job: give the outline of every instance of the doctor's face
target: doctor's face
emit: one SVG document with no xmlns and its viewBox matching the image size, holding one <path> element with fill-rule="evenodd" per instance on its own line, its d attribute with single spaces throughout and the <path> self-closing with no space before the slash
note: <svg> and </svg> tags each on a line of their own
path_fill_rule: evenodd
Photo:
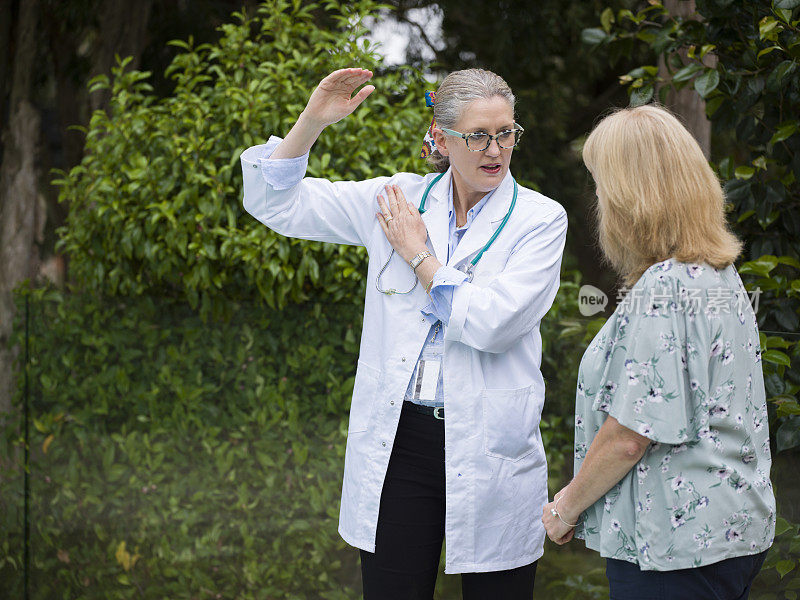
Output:
<svg viewBox="0 0 800 600">
<path fill-rule="evenodd" d="M 436 130 L 435 141 L 441 154 L 449 157 L 457 187 L 461 194 L 471 195 L 488 193 L 499 186 L 509 169 L 513 148 L 501 149 L 496 140 L 492 140 L 488 147 L 481 151 L 471 151 L 468 147 L 465 139 Z M 514 128 L 514 117 L 512 107 L 506 99 L 498 95 L 488 99 L 479 99 L 472 102 L 465 108 L 459 120 L 452 129 L 465 134 L 480 132 L 492 135 Z"/>
</svg>

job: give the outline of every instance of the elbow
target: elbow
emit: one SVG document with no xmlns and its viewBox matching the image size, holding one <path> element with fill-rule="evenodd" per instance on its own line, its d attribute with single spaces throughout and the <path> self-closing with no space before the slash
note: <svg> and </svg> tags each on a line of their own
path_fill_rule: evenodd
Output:
<svg viewBox="0 0 800 600">
<path fill-rule="evenodd" d="M 641 459 L 648 447 L 650 442 L 646 437 L 641 440 L 626 437 L 617 441 L 617 451 L 621 458 L 627 462 L 637 463 Z"/>
<path fill-rule="evenodd" d="M 469 344 L 477 350 L 493 354 L 500 354 L 508 351 L 520 338 L 512 335 L 508 335 L 507 332 L 500 330 L 488 331 L 479 337 L 480 343 Z"/>
</svg>

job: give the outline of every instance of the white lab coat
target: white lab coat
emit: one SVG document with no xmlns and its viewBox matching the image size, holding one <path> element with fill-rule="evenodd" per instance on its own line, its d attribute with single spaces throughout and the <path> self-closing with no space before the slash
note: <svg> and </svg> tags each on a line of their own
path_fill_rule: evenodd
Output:
<svg viewBox="0 0 800 600">
<path fill-rule="evenodd" d="M 542 555 L 545 532 L 540 518 L 547 499 L 547 465 L 538 425 L 544 399 L 539 324 L 556 295 L 567 226 L 566 212 L 557 202 L 520 185 L 515 209 L 507 224 L 475 269 L 474 280 L 454 288 L 451 317 L 446 326 L 443 366 L 445 408 L 446 548 L 445 573 L 480 572 L 510 569 L 533 562 Z M 387 182 L 399 185 L 408 200 L 418 205 L 427 184 L 435 175 L 400 174 L 357 182 L 307 178 L 287 189 L 276 189 L 265 180 L 278 161 L 263 160 L 264 146 L 255 146 L 242 153 L 245 209 L 258 220 L 282 235 L 320 241 L 366 246 L 369 257 L 362 339 L 348 426 L 339 531 L 346 543 L 374 553 L 380 497 L 406 390 L 431 323 L 419 310 L 430 302 L 421 284 L 411 294 L 388 296 L 376 291 L 375 278 L 392 250 L 377 220 L 377 196 Z M 513 195 L 513 181 L 510 172 L 467 230 L 449 261 L 447 257 L 450 174 L 446 175 L 431 190 L 423 217 L 429 233 L 429 247 L 441 263 L 462 268 L 481 250 L 508 211 Z M 415 281 L 410 267 L 395 253 L 381 280 L 383 289 L 407 290 Z"/>
</svg>

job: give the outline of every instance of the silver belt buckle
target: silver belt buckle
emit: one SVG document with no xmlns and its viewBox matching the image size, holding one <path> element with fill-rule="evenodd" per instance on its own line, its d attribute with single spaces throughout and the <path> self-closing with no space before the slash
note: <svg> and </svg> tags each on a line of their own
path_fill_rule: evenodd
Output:
<svg viewBox="0 0 800 600">
<path fill-rule="evenodd" d="M 444 407 L 434 407 L 433 411 L 433 415 L 436 419 L 443 420 L 444 420 L 444 416 L 443 411 L 444 411 Z"/>
</svg>

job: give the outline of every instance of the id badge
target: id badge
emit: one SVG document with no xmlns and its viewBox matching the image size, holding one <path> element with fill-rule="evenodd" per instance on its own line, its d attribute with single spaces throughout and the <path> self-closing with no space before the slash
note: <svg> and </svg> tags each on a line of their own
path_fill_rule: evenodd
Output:
<svg viewBox="0 0 800 600">
<path fill-rule="evenodd" d="M 418 366 L 414 397 L 420 400 L 434 401 L 436 398 L 436 392 L 441 366 L 441 360 L 420 360 Z"/>
</svg>

